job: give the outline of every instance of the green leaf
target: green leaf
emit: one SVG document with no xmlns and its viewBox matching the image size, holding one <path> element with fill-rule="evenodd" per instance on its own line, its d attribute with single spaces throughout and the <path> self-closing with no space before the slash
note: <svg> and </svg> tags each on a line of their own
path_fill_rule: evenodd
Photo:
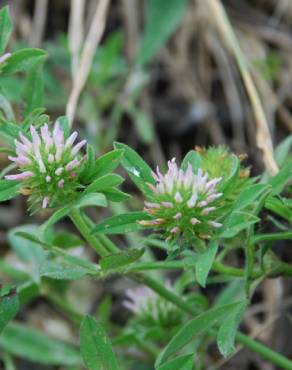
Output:
<svg viewBox="0 0 292 370">
<path fill-rule="evenodd" d="M 88 315 L 82 320 L 80 331 L 80 343 L 81 353 L 86 366 L 86 370 L 118 370 L 118 366 L 116 358 L 114 353 L 112 347 L 111 343 L 103 327 L 93 318 Z"/>
<path fill-rule="evenodd" d="M 61 116 L 57 118 L 58 123 L 59 121 L 60 126 L 64 132 L 64 136 L 66 140 L 69 137 L 70 133 L 70 128 L 68 118 L 67 116 Z"/>
<path fill-rule="evenodd" d="M 101 193 L 88 193 L 90 194 L 85 194 L 82 196 L 80 198 L 76 204 L 75 205 L 76 208 L 82 208 L 91 206 L 102 207 L 106 207 L 107 205 L 107 201 L 105 195 Z"/>
<path fill-rule="evenodd" d="M 227 284 L 224 288 L 217 296 L 215 301 L 215 305 L 218 306 L 229 303 L 237 302 L 245 299 L 246 295 L 245 288 L 245 284 L 243 279 L 235 279 Z"/>
<path fill-rule="evenodd" d="M 40 272 L 41 276 L 45 276 L 53 279 L 62 280 L 75 280 L 80 279 L 87 275 L 97 275 L 100 271 L 100 266 L 99 266 L 88 261 L 77 257 L 68 253 L 57 247 L 50 248 L 50 252 L 51 252 L 49 256 L 40 267 Z"/>
<path fill-rule="evenodd" d="M 75 234 L 63 231 L 63 232 L 56 233 L 54 234 L 54 238 L 52 242 L 52 245 L 59 247 L 63 249 L 71 248 L 81 246 L 85 244 L 83 240 L 81 239 L 76 235 Z"/>
<path fill-rule="evenodd" d="M 147 0 L 146 17 L 146 24 L 144 33 L 141 41 L 137 58 L 137 65 L 142 66 L 149 62 L 164 44 L 175 30 L 178 26 L 185 12 L 187 0 L 167 0 L 169 1 L 161 0 Z"/>
<path fill-rule="evenodd" d="M 1 56 L 4 52 L 7 46 L 11 32 L 12 32 L 12 24 L 9 12 L 9 10 L 8 6 L 6 6 L 0 10 L 0 54 Z"/>
<path fill-rule="evenodd" d="M 120 185 L 124 180 L 122 177 L 116 174 L 106 174 L 106 175 L 99 177 L 95 180 L 87 187 L 83 193 L 86 194 L 94 192 L 98 192 L 103 191 L 116 186 Z"/>
<path fill-rule="evenodd" d="M 158 368 L 156 369 L 159 370 L 192 370 L 193 368 L 194 358 L 193 360 L 194 355 L 193 353 L 191 354 L 183 355 L 176 358 L 166 363 Z"/>
<path fill-rule="evenodd" d="M 18 136 L 20 131 L 20 127 L 14 123 L 5 121 L 1 121 L 1 118 L 0 121 L 0 135 L 6 139 L 8 145 L 9 143 L 11 147 L 14 147 L 14 141 Z"/>
<path fill-rule="evenodd" d="M 47 249 L 48 248 L 50 248 L 50 245 L 47 243 L 41 240 L 40 239 L 37 235 L 39 228 L 38 230 L 36 226 L 35 232 L 33 235 L 32 233 L 25 231 L 21 230 L 15 232 L 15 235 L 21 238 L 23 238 L 27 240 L 43 247 Z"/>
<path fill-rule="evenodd" d="M 19 308 L 19 303 L 17 295 L 13 292 L 12 292 L 8 294 L 8 295 L 0 297 L 0 333 L 1 333 L 8 323 L 9 321 L 13 319 L 17 312 Z"/>
<path fill-rule="evenodd" d="M 18 292 L 20 307 L 29 303 L 34 299 L 40 296 L 40 286 L 34 282 L 28 280 L 22 284 L 18 286 Z"/>
<path fill-rule="evenodd" d="M 122 166 L 123 166 L 132 180 L 141 191 L 146 194 L 152 194 L 146 183 L 155 184 L 155 181 L 152 175 L 152 170 L 144 160 L 132 149 L 126 145 L 121 143 L 114 143 L 115 148 L 124 150 L 124 155 L 121 161 Z"/>
<path fill-rule="evenodd" d="M 28 327 L 19 323 L 10 323 L 3 331 L 0 337 L 0 347 L 1 349 L 18 357 L 24 358 L 30 361 L 50 365 L 73 366 L 81 366 L 81 359 L 77 350 L 71 345 L 54 338 L 50 338 L 41 332 Z"/>
<path fill-rule="evenodd" d="M 231 156 L 232 160 L 232 163 L 230 173 L 228 177 L 223 181 L 222 186 L 220 182 L 219 186 L 219 190 L 225 193 L 225 194 L 229 192 L 233 187 L 234 183 L 236 180 L 237 179 L 240 168 L 240 162 L 237 156 L 233 155 Z"/>
<path fill-rule="evenodd" d="M 34 109 L 28 116 L 26 116 L 24 120 L 21 124 L 22 128 L 24 132 L 28 131 L 30 126 L 33 125 L 37 127 L 38 127 L 38 121 L 44 119 L 44 116 L 47 120 L 47 122 L 49 122 L 49 118 L 48 116 L 43 114 L 45 110 L 44 108 L 36 108 L 38 109 Z"/>
<path fill-rule="evenodd" d="M 154 131 L 153 124 L 149 117 L 142 111 L 135 108 L 136 107 L 130 106 L 132 107 L 128 107 L 127 111 L 131 116 L 136 127 L 137 132 L 142 142 L 149 145 L 153 142 L 154 136 Z"/>
<path fill-rule="evenodd" d="M 143 249 L 128 249 L 128 250 L 105 257 L 100 261 L 100 266 L 105 270 L 116 269 L 121 267 L 132 263 L 139 259 L 143 254 L 145 250 Z"/>
<path fill-rule="evenodd" d="M 21 184 L 17 181 L 6 180 L 4 179 L 5 180 L 0 180 L 0 202 L 6 201 L 11 199 L 18 195 L 21 187 Z"/>
<path fill-rule="evenodd" d="M 0 94 L 0 110 L 2 110 L 4 114 L 6 119 L 10 121 L 16 120 L 14 114 L 13 109 L 10 103 L 6 98 L 4 95 Z"/>
<path fill-rule="evenodd" d="M 235 201 L 232 206 L 233 210 L 238 211 L 249 206 L 258 200 L 261 195 L 269 189 L 271 189 L 269 185 L 263 184 L 253 184 L 242 191 L 238 197 Z"/>
<path fill-rule="evenodd" d="M 241 231 L 245 229 L 251 225 L 260 221 L 261 220 L 257 217 L 247 212 L 235 211 L 228 217 L 224 224 L 223 229 L 219 236 L 219 237 L 224 238 L 231 238 L 238 234 Z"/>
<path fill-rule="evenodd" d="M 275 150 L 275 159 L 278 165 L 281 166 L 283 165 L 288 157 L 290 151 L 292 146 L 292 135 L 290 135 L 277 146 Z"/>
<path fill-rule="evenodd" d="M 47 56 L 47 53 L 43 50 L 39 49 L 27 48 L 26 49 L 22 49 L 14 52 L 12 54 L 5 64 L 3 66 L 1 69 L 1 72 L 6 74 L 10 73 L 14 73 L 22 71 L 27 71 L 31 69 L 33 65 L 41 60 Z"/>
<path fill-rule="evenodd" d="M 236 333 L 241 320 L 248 303 L 244 301 L 237 304 L 222 323 L 218 332 L 217 341 L 218 347 L 221 353 L 224 357 L 228 357 L 235 351 L 234 342 Z"/>
<path fill-rule="evenodd" d="M 25 81 L 24 90 L 23 94 L 26 102 L 26 108 L 24 114 L 26 115 L 33 111 L 36 108 L 43 106 L 44 84 L 43 81 L 43 68 L 44 58 L 41 58 L 28 69 L 28 73 Z"/>
<path fill-rule="evenodd" d="M 29 272 L 35 281 L 39 281 L 39 265 L 44 261 L 46 256 L 46 252 L 38 245 L 37 245 L 35 241 L 29 240 L 25 237 L 19 235 L 19 233 L 23 232 L 27 234 L 31 234 L 32 238 L 37 240 L 41 239 L 40 236 L 40 231 L 38 225 L 22 225 L 22 226 L 11 229 L 8 234 L 8 240 L 10 245 L 15 252 L 22 261 L 30 265 Z"/>
<path fill-rule="evenodd" d="M 210 242 L 207 246 L 205 251 L 201 253 L 198 254 L 197 259 L 195 265 L 195 273 L 196 279 L 201 286 L 204 287 L 206 286 L 206 282 L 208 275 L 216 256 L 218 248 L 218 243 L 215 241 L 210 241 Z"/>
<path fill-rule="evenodd" d="M 277 174 L 268 181 L 268 182 L 272 187 L 272 195 L 276 195 L 281 193 L 283 190 L 287 182 L 291 180 L 292 170 L 292 161 L 290 161 L 290 162 L 283 166 Z"/>
<path fill-rule="evenodd" d="M 114 188 L 109 188 L 105 191 L 103 191 L 103 193 L 109 201 L 116 202 L 121 202 L 129 200 L 131 197 L 130 195 L 118 189 Z"/>
<path fill-rule="evenodd" d="M 145 212 L 129 212 L 131 213 L 126 213 L 118 215 L 113 216 L 104 220 L 95 226 L 92 233 L 116 234 L 122 234 L 139 230 L 142 227 L 136 221 L 149 219 L 151 217 Z"/>
<path fill-rule="evenodd" d="M 113 150 L 103 155 L 96 159 L 92 173 L 89 177 L 90 181 L 98 177 L 100 177 L 110 173 L 115 170 L 115 169 L 119 164 L 124 152 L 123 150 Z"/>
<path fill-rule="evenodd" d="M 207 331 L 214 325 L 219 321 L 226 317 L 234 308 L 238 303 L 234 303 L 212 308 L 189 321 L 179 329 L 179 331 L 175 334 L 167 345 L 162 351 L 159 355 L 155 363 L 156 367 L 160 366 L 161 364 L 165 362 L 167 358 L 182 348 L 197 337 L 200 334 Z"/>
<path fill-rule="evenodd" d="M 82 259 L 68 253 L 57 247 L 54 247 L 50 250 L 58 256 L 62 257 L 64 261 L 73 265 L 81 267 L 85 269 L 91 274 L 97 274 L 100 270 L 100 266 L 84 259 Z"/>
<path fill-rule="evenodd" d="M 287 231 L 288 232 L 269 233 L 265 234 L 257 234 L 252 237 L 252 241 L 253 243 L 257 243 L 263 241 L 268 241 L 287 240 L 292 240 L 292 230 L 291 232 Z"/>
<path fill-rule="evenodd" d="M 69 214 L 72 208 L 72 205 L 68 205 L 61 208 L 55 212 L 53 214 L 41 227 L 44 231 L 51 226 L 52 226 L 57 222 Z"/>
<path fill-rule="evenodd" d="M 92 145 L 88 144 L 87 143 L 86 154 L 86 161 L 80 174 L 80 177 L 84 180 L 82 181 L 87 182 L 92 177 L 94 173 L 95 161 L 95 151 Z"/>
<path fill-rule="evenodd" d="M 270 196 L 266 199 L 265 204 L 265 208 L 271 211 L 285 219 L 291 222 L 292 220 L 292 211 L 286 203 L 282 198 L 278 198 Z"/>
<path fill-rule="evenodd" d="M 61 258 L 48 258 L 40 267 L 40 276 L 58 280 L 78 280 L 90 274 L 88 270 L 83 268 L 83 267 L 72 264 L 65 261 Z"/>
<path fill-rule="evenodd" d="M 192 166 L 194 174 L 195 172 L 196 174 L 198 170 L 201 166 L 202 161 L 201 157 L 197 151 L 192 150 L 187 153 L 182 162 L 181 167 L 186 172 L 189 162 Z"/>
</svg>

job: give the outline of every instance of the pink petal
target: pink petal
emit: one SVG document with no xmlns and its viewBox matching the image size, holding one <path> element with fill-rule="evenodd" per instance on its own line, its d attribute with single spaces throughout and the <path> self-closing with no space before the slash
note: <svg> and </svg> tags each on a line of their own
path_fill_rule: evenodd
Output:
<svg viewBox="0 0 292 370">
<path fill-rule="evenodd" d="M 28 146 L 16 140 L 15 141 L 15 145 L 17 154 L 20 155 L 25 154 L 29 154 L 31 151 L 31 147 Z"/>
<path fill-rule="evenodd" d="M 25 156 L 24 155 L 20 155 L 17 157 L 8 156 L 9 160 L 10 160 L 16 163 L 20 166 L 24 165 L 28 165 L 31 164 L 31 160 Z"/>
<path fill-rule="evenodd" d="M 64 179 L 60 179 L 62 180 L 59 180 L 58 185 L 59 188 L 64 188 Z"/>
<path fill-rule="evenodd" d="M 158 209 L 160 208 L 160 205 L 157 203 L 145 202 L 145 206 L 149 208 Z"/>
<path fill-rule="evenodd" d="M 204 209 L 203 209 L 202 213 L 203 215 L 207 215 L 214 210 L 215 210 L 215 207 L 208 207 Z"/>
<path fill-rule="evenodd" d="M 42 207 L 43 209 L 47 208 L 49 201 L 49 197 L 47 196 L 43 198 Z"/>
<path fill-rule="evenodd" d="M 53 146 L 53 141 L 51 135 L 49 131 L 47 123 L 41 127 L 41 134 L 44 144 L 45 142 L 45 147 L 47 151 Z"/>
<path fill-rule="evenodd" d="M 29 148 L 32 148 L 32 144 L 25 135 L 23 135 L 20 131 L 19 136 L 24 145 Z"/>
<path fill-rule="evenodd" d="M 222 224 L 214 221 L 210 221 L 207 223 L 211 226 L 216 227 L 214 228 L 219 228 L 223 226 Z"/>
<path fill-rule="evenodd" d="M 190 223 L 193 225 L 200 224 L 201 222 L 201 221 L 194 217 L 190 219 Z"/>
<path fill-rule="evenodd" d="M 180 231 L 179 227 L 173 227 L 170 231 L 170 233 L 175 234 L 179 233 Z"/>
<path fill-rule="evenodd" d="M 0 64 L 4 63 L 9 57 L 10 59 L 11 53 L 8 52 L 8 53 L 3 54 L 0 58 Z"/>
<path fill-rule="evenodd" d="M 55 172 L 56 175 L 59 176 L 61 175 L 64 170 L 64 168 L 62 167 L 61 167 L 57 168 L 57 170 Z"/>
<path fill-rule="evenodd" d="M 162 201 L 161 204 L 166 208 L 173 208 L 173 203 L 164 201 Z"/>
<path fill-rule="evenodd" d="M 86 145 L 87 141 L 86 140 L 82 140 L 82 141 L 75 145 L 72 149 L 71 153 L 73 157 L 75 156 L 84 145 Z"/>
<path fill-rule="evenodd" d="M 196 205 L 197 199 L 198 198 L 197 194 L 193 194 L 191 198 L 188 200 L 187 204 L 188 208 L 192 208 Z"/>
<path fill-rule="evenodd" d="M 64 144 L 64 133 L 62 129 L 61 129 L 58 121 L 56 121 L 54 126 L 53 135 L 53 139 L 55 143 L 55 144 L 57 148 L 59 144 L 60 145 Z"/>
<path fill-rule="evenodd" d="M 54 155 L 50 153 L 48 156 L 48 161 L 51 165 L 55 160 Z"/>
<path fill-rule="evenodd" d="M 76 131 L 72 133 L 66 141 L 65 146 L 66 149 L 70 148 L 72 146 L 76 139 L 78 135 L 78 134 Z"/>
<path fill-rule="evenodd" d="M 79 166 L 80 162 L 76 159 L 74 159 L 68 163 L 65 168 L 66 168 L 67 171 L 70 171 L 76 167 Z"/>
<path fill-rule="evenodd" d="M 34 150 L 37 151 L 39 150 L 39 145 L 40 147 L 41 142 L 40 138 L 36 130 L 32 124 L 30 127 L 30 130 L 32 137 Z"/>
<path fill-rule="evenodd" d="M 26 171 L 19 174 L 7 175 L 6 174 L 5 179 L 10 180 L 23 180 L 29 178 L 33 176 L 33 173 L 30 171 Z"/>
<path fill-rule="evenodd" d="M 183 199 L 180 193 L 178 192 L 177 192 L 174 197 L 175 201 L 178 203 L 184 202 L 183 201 Z"/>
<path fill-rule="evenodd" d="M 38 156 L 37 154 L 36 159 L 37 160 L 40 170 L 41 173 L 46 173 L 46 168 L 42 159 L 39 154 Z"/>
</svg>

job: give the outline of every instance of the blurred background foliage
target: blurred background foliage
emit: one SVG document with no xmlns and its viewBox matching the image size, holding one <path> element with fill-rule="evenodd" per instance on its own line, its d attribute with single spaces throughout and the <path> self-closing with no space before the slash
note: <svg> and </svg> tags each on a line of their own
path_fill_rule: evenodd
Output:
<svg viewBox="0 0 292 370">
<path fill-rule="evenodd" d="M 262 155 L 257 146 L 254 113 L 244 86 L 238 65 L 217 28 L 214 16 L 204 0 L 111 0 L 107 14 L 105 31 L 95 54 L 86 83 L 81 94 L 74 121 L 74 127 L 102 154 L 111 149 L 114 140 L 122 141 L 133 147 L 153 166 L 165 163 L 166 159 L 176 157 L 179 161 L 188 150 L 198 146 L 225 144 L 237 153 L 248 154 L 246 162 L 250 165 L 253 175 L 264 169 Z M 0 109 L 6 117 L 23 121 L 25 115 L 41 105 L 52 119 L 64 114 L 76 70 L 76 60 L 90 27 L 97 1 L 93 0 L 0 0 L 0 6 L 9 4 L 14 26 L 13 36 L 9 44 L 9 51 L 28 46 L 44 48 L 48 53 L 48 58 L 26 74 L 0 76 Z M 236 35 L 259 95 L 274 145 L 286 138 L 292 131 L 292 2 L 288 0 L 223 0 L 223 4 Z M 67 319 L 68 314 L 74 324 L 84 312 L 98 313 L 108 332 L 117 334 L 128 319 L 127 313 L 121 312 L 123 293 L 130 283 L 122 280 L 95 282 L 84 279 L 70 284 L 44 280 L 42 285 L 23 286 L 22 300 L 26 303 L 18 318 L 50 335 L 76 343 L 76 328 Z M 22 274 L 28 273 L 37 276 L 36 265 L 42 257 L 32 244 L 20 242 L 14 234 L 16 226 L 38 222 L 48 217 L 46 212 L 30 219 L 26 213 L 24 199 L 18 198 L 0 206 L 0 239 L 1 252 L 0 270 L 5 282 L 24 278 Z M 16 325 L 10 327 L 8 335 L 0 344 L 4 369 L 52 369 L 56 367 L 34 365 L 32 361 L 47 362 L 41 357 L 48 358 L 57 351 L 58 343 L 40 338 L 33 332 Z M 290 301 L 288 283 L 280 281 L 276 289 L 267 284 L 256 297 L 254 308 L 260 314 L 244 323 L 248 328 L 266 322 L 259 307 L 269 307 L 267 316 L 274 314 L 283 296 Z M 260 337 L 281 352 L 291 353 L 291 341 L 287 346 L 287 339 L 291 333 L 291 328 L 284 319 L 272 331 L 266 330 Z M 225 369 L 273 369 L 252 354 L 244 352 L 237 355 L 230 361 L 221 365 Z M 60 350 L 51 365 L 62 364 L 63 368 L 77 369 L 79 358 L 75 352 L 59 345 Z M 65 239 L 80 254 L 91 253 L 79 245 L 83 242 L 60 229 L 59 244 Z M 135 363 L 133 369 L 152 369 L 145 358 Z M 123 242 L 134 246 L 140 239 L 139 235 L 129 234 Z M 199 290 L 193 294 L 197 304 L 206 305 L 205 298 Z M 279 244 L 279 253 L 287 260 L 292 258 L 291 252 Z M 25 346 L 21 338 L 24 329 L 34 345 Z M 0 169 L 9 164 L 6 155 L 0 153 Z M 121 337 L 119 345 L 127 343 L 133 334 L 129 328 L 128 337 Z M 73 15 L 73 6 L 82 11 L 76 22 Z M 11 354 L 27 358 L 13 364 Z M 218 288 L 214 285 L 207 289 L 211 298 Z M 115 213 L 125 209 L 113 204 L 110 210 Z M 32 100 L 34 92 L 41 92 L 43 85 L 44 95 Z M 142 348 L 145 343 L 142 335 L 135 343 Z M 243 256 L 234 256 L 236 266 Z M 31 86 L 31 73 L 37 83 Z M 129 207 L 138 208 L 133 199 Z M 145 348 L 151 356 L 152 348 Z M 23 103 L 29 96 L 30 104 Z M 129 190 L 130 185 L 126 183 L 125 189 Z M 47 351 L 44 355 L 41 347 Z"/>
</svg>

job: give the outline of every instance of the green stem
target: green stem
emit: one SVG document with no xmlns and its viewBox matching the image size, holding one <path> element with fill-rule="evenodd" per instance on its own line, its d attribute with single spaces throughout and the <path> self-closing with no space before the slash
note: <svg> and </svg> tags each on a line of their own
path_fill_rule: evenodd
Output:
<svg viewBox="0 0 292 370">
<path fill-rule="evenodd" d="M 254 249 L 254 245 L 250 239 L 248 239 L 247 244 L 245 250 L 246 261 L 245 272 L 245 287 L 246 293 L 249 298 L 250 295 L 250 285 L 253 273 L 254 264 L 255 254 Z"/>
<path fill-rule="evenodd" d="M 245 273 L 246 272 L 242 269 L 234 267 L 227 266 L 217 261 L 215 261 L 212 266 L 212 269 L 222 274 L 223 274 L 236 277 L 244 277 Z M 254 279 L 261 277 L 263 274 L 261 271 L 257 270 L 258 271 L 253 271 L 251 275 Z"/>
<path fill-rule="evenodd" d="M 130 273 L 128 277 L 138 282 L 146 285 L 165 299 L 171 302 L 185 312 L 195 316 L 200 312 L 192 305 L 187 302 L 178 295 L 167 289 L 163 284 L 147 275 L 140 273 Z M 236 338 L 237 341 L 247 348 L 259 354 L 264 358 L 279 366 L 283 369 L 292 370 L 292 361 L 262 344 L 261 344 L 241 333 L 237 333 Z M 90 233 L 90 229 L 87 223 L 86 223 L 78 210 L 73 210 L 70 215 L 71 218 L 77 228 L 90 245 L 103 257 L 109 253 L 101 243 Z"/>
<path fill-rule="evenodd" d="M 105 247 L 91 234 L 91 230 L 87 224 L 84 220 L 79 210 L 73 208 L 70 214 L 70 217 L 72 221 L 81 234 L 93 249 L 102 257 L 109 255 L 109 253 Z"/>
<path fill-rule="evenodd" d="M 102 244 L 107 248 L 107 250 L 113 254 L 120 253 L 120 251 L 116 246 L 107 236 L 103 234 L 101 234 L 97 235 L 97 237 Z"/>
<path fill-rule="evenodd" d="M 162 269 L 184 269 L 186 264 L 182 261 L 159 261 L 157 262 L 141 262 L 133 264 L 129 267 L 128 271 L 134 272 L 135 271 L 151 270 Z"/>
<path fill-rule="evenodd" d="M 190 266 L 183 261 L 159 261 L 157 262 L 141 262 L 133 264 L 129 267 L 129 271 L 141 271 L 145 270 L 166 269 L 183 269 Z M 244 277 L 245 273 L 243 269 L 227 266 L 217 261 L 215 261 L 212 266 L 213 270 L 222 274 L 235 277 Z M 252 278 L 256 279 L 262 276 L 264 274 L 258 270 L 252 273 Z M 292 272 L 292 266 L 291 268 L 291 274 Z"/>
<path fill-rule="evenodd" d="M 121 252 L 120 251 L 117 247 L 106 235 L 102 234 L 97 234 L 96 237 L 102 245 L 106 247 L 107 250 L 113 254 Z M 88 215 L 83 214 L 83 218 L 84 220 L 87 224 L 90 229 L 93 229 L 94 225 L 93 221 L 87 216 Z"/>
<path fill-rule="evenodd" d="M 246 348 L 250 349 L 250 350 L 259 354 L 264 358 L 269 361 L 278 366 L 282 369 L 288 370 L 292 370 L 292 361 L 280 354 L 274 351 L 273 350 L 257 341 L 256 341 L 245 335 L 239 332 L 236 335 L 236 340 L 242 345 Z"/>
<path fill-rule="evenodd" d="M 268 241 L 287 240 L 291 240 L 292 238 L 292 232 L 288 231 L 288 232 L 271 233 L 263 234 L 258 234 L 252 237 L 253 242 L 256 243 L 263 241 Z"/>
</svg>

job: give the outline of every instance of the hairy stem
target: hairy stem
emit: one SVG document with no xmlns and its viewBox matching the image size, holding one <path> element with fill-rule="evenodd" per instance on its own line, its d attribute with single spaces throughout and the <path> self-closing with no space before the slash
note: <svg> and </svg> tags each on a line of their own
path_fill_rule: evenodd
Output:
<svg viewBox="0 0 292 370">
<path fill-rule="evenodd" d="M 99 256 L 104 257 L 110 254 L 100 241 L 96 239 L 94 235 L 91 234 L 91 230 L 87 224 L 84 220 L 80 211 L 76 209 L 73 209 L 70 214 L 70 217 L 72 221 L 81 234 L 89 244 L 97 253 Z"/>
</svg>

